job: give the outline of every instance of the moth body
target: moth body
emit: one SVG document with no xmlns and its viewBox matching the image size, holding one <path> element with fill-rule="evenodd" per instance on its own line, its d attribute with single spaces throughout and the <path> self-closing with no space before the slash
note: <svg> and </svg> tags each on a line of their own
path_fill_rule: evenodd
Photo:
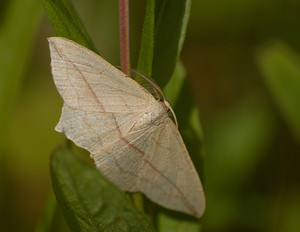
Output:
<svg viewBox="0 0 300 232">
<path fill-rule="evenodd" d="M 162 104 L 158 104 L 153 107 L 154 106 L 149 107 L 144 113 L 136 122 L 132 128 L 132 131 L 143 129 L 147 127 L 154 126 L 158 126 L 164 122 L 168 117 L 166 108 L 164 106 L 163 102 L 159 102 Z"/>
</svg>

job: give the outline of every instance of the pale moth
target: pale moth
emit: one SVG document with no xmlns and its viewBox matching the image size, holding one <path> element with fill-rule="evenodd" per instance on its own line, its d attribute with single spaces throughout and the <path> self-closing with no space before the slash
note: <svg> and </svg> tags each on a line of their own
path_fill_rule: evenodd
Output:
<svg viewBox="0 0 300 232">
<path fill-rule="evenodd" d="M 200 217 L 205 209 L 205 199 L 201 183 L 177 127 L 167 114 L 170 107 L 166 100 L 160 102 L 142 86 L 106 61 L 98 55 L 84 47 L 72 41 L 58 37 L 49 38 L 52 72 L 55 84 L 64 101 L 61 118 L 55 129 L 59 132 L 63 133 L 78 146 L 89 151 L 99 171 L 108 179 L 123 191 L 136 192 L 142 192 L 150 199 L 158 204 L 167 208 Z"/>
</svg>

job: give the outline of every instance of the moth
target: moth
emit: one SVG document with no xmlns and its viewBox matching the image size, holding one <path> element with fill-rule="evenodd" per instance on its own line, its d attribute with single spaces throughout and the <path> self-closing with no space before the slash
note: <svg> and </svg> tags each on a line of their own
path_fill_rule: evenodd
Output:
<svg viewBox="0 0 300 232">
<path fill-rule="evenodd" d="M 89 151 L 99 171 L 109 180 L 123 191 L 136 192 L 142 192 L 151 200 L 164 207 L 189 214 L 200 218 L 205 208 L 205 199 L 201 182 L 191 160 L 182 138 L 174 122 L 168 115 L 168 110 L 173 111 L 166 100 L 159 101 L 148 91 L 134 80 L 106 61 L 97 54 L 78 44 L 65 38 L 49 37 L 52 72 L 55 84 L 64 101 L 61 117 L 55 129 L 63 134 L 77 145 Z M 160 88 L 155 88 L 162 94 Z"/>
</svg>

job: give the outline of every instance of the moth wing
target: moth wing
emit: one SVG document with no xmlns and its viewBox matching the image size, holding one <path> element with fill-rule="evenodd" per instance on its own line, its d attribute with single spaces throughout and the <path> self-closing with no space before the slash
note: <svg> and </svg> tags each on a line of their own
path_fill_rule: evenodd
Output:
<svg viewBox="0 0 300 232">
<path fill-rule="evenodd" d="M 97 167 L 101 172 L 106 177 L 122 190 L 134 192 L 138 191 L 142 192 L 150 199 L 167 208 L 183 212 L 199 217 L 202 215 L 205 207 L 205 200 L 201 182 L 190 158 L 188 152 L 180 135 L 178 130 L 171 119 L 168 118 L 164 123 L 157 126 L 153 125 L 145 129 L 129 134 L 112 144 L 108 145 L 102 149 L 101 153 L 94 154 L 94 159 Z"/>
<path fill-rule="evenodd" d="M 103 146 L 107 144 L 111 144 L 120 139 L 120 135 L 128 133 L 134 125 L 136 121 L 140 118 L 143 113 L 137 112 L 133 113 L 129 112 L 122 112 L 112 113 L 108 112 L 86 111 L 71 108 L 64 103 L 60 120 L 55 129 L 57 131 L 65 134 L 67 138 L 74 142 L 77 146 L 81 147 L 87 150 L 92 154 L 101 152 Z"/>
<path fill-rule="evenodd" d="M 57 89 L 63 98 L 66 105 L 74 109 L 79 109 L 85 111 L 112 112 L 141 112 L 148 106 L 155 102 L 155 98 L 135 81 L 113 66 L 95 53 L 84 47 L 74 42 L 64 38 L 56 37 L 49 38 L 52 72 Z"/>
<path fill-rule="evenodd" d="M 77 145 L 86 149 L 92 153 L 99 152 L 101 146 L 107 143 L 110 143 L 119 138 L 121 134 L 126 133 L 143 112 L 150 106 L 157 103 L 153 96 L 140 86 L 136 82 L 93 52 L 82 46 L 72 41 L 58 37 L 51 37 L 49 41 L 51 57 L 51 64 L 54 81 L 59 92 L 64 100 L 64 104 L 61 117 L 56 130 L 63 133 Z"/>
</svg>

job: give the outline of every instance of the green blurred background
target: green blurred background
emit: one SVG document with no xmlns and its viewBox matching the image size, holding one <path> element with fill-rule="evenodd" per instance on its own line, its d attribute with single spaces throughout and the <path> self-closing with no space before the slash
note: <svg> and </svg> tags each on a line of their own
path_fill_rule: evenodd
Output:
<svg viewBox="0 0 300 232">
<path fill-rule="evenodd" d="M 203 179 L 207 200 L 207 208 L 202 220 L 202 231 L 265 231 L 300 232 L 300 48 L 300 0 L 193 0 L 190 21 L 181 58 L 189 74 L 189 82 L 199 108 L 204 136 L 204 174 Z M 50 23 L 38 0 L 1 0 L 0 7 L 0 203 L 0 231 L 33 231 L 43 214 L 44 208 L 51 189 L 49 171 L 49 156 L 58 145 L 65 143 L 64 136 L 53 130 L 59 118 L 62 102 L 54 86 L 50 71 L 50 61 L 47 37 L 54 36 Z M 98 0 L 74 0 L 73 2 L 95 44 L 103 57 L 115 65 L 119 64 L 118 1 Z M 146 1 L 130 0 L 132 65 L 135 66 L 137 58 L 145 5 Z"/>
</svg>

